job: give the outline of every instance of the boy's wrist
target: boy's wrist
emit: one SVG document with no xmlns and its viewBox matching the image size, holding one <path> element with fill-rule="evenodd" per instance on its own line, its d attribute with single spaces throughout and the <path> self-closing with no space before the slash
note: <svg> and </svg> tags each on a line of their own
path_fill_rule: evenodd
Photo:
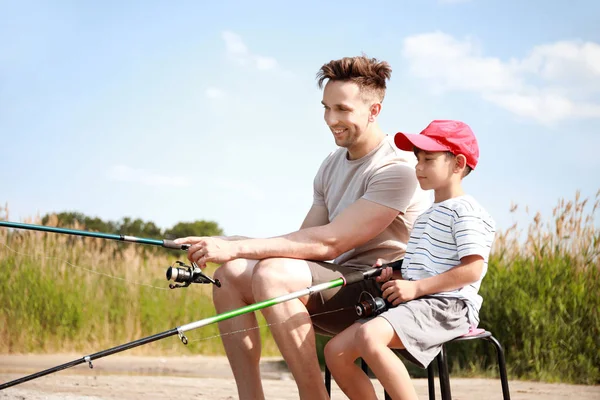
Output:
<svg viewBox="0 0 600 400">
<path fill-rule="evenodd" d="M 423 280 L 416 280 L 418 281 L 414 281 L 415 285 L 415 290 L 416 294 L 415 298 L 419 298 L 426 295 L 425 290 L 423 283 Z"/>
</svg>

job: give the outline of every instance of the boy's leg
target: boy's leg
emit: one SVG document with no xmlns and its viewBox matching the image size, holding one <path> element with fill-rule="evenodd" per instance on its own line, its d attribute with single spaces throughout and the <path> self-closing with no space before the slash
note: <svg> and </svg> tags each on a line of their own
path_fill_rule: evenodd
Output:
<svg viewBox="0 0 600 400">
<path fill-rule="evenodd" d="M 327 343 L 324 353 L 327 365 L 340 389 L 350 398 L 363 399 L 368 400 L 377 398 L 374 388 L 370 380 L 360 367 L 355 364 L 355 360 L 360 357 L 360 351 L 356 345 L 355 338 L 358 331 L 361 327 L 361 323 L 356 323 L 341 332 Z"/>
<path fill-rule="evenodd" d="M 218 324 L 222 340 L 237 386 L 239 399 L 243 400 L 250 399 L 264 399 L 264 394 L 260 377 L 259 365 L 261 349 L 261 343 L 258 329 L 254 329 L 258 324 L 254 313 L 249 313 L 222 321 Z M 213 299 L 217 314 L 255 303 L 252 291 L 252 274 L 257 261 L 251 260 L 238 259 L 221 265 L 215 272 L 214 278 L 219 279 L 223 286 L 219 288 L 213 285 Z M 240 332 L 232 335 L 227 333 Z"/>
<path fill-rule="evenodd" d="M 385 319 L 380 317 L 376 317 L 361 326 L 357 331 L 354 340 L 361 356 L 369 366 L 387 392 L 393 399 L 406 400 L 416 400 L 417 396 L 416 392 L 404 363 L 400 359 L 390 348 L 401 349 L 405 348 L 389 322 Z"/>
</svg>

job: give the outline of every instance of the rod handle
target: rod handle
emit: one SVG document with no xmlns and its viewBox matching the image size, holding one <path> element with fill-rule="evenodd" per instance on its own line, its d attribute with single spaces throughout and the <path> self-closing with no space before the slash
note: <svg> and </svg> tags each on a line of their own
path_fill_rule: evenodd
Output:
<svg viewBox="0 0 600 400">
<path fill-rule="evenodd" d="M 176 243 L 172 240 L 168 240 L 167 239 L 163 240 L 163 247 L 172 249 L 181 250 L 186 250 L 191 246 L 188 244 L 180 244 Z"/>
<path fill-rule="evenodd" d="M 384 264 L 380 267 L 371 269 L 364 271 L 355 271 L 345 275 L 343 277 L 345 281 L 345 285 L 356 283 L 361 281 L 381 275 L 382 269 L 388 267 L 392 267 L 393 270 L 400 270 L 402 263 L 402 259 L 390 263 Z"/>
<path fill-rule="evenodd" d="M 370 270 L 362 271 L 355 271 L 350 273 L 343 276 L 345 282 L 345 286 L 352 284 L 374 277 L 378 276 L 382 273 L 382 268 L 375 268 Z"/>
</svg>

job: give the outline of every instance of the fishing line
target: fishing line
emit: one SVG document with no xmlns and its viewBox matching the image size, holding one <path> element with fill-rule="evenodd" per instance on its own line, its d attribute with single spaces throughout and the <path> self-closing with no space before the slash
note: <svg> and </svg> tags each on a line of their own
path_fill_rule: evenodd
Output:
<svg viewBox="0 0 600 400">
<path fill-rule="evenodd" d="M 144 283 L 132 281 L 127 279 L 94 270 L 81 266 L 73 264 L 66 260 L 58 257 L 50 256 L 38 256 L 18 251 L 10 247 L 1 241 L 0 244 L 16 254 L 32 258 L 41 258 L 58 260 L 70 266 L 79 268 L 94 274 L 125 282 L 160 290 L 171 290 L 167 288 L 159 287 Z M 209 340 L 235 334 L 267 327 L 284 323 L 289 320 L 285 320 L 283 321 L 275 322 L 270 324 L 260 325 L 255 327 L 223 333 L 207 337 L 190 340 L 190 342 L 195 342 Z M 317 316 L 332 313 L 343 311 L 353 307 L 347 307 L 335 310 L 327 311 L 320 313 L 308 315 L 308 319 Z"/>
<path fill-rule="evenodd" d="M 91 269 L 86 267 L 75 265 L 64 259 L 58 257 L 50 256 L 38 256 L 26 253 L 23 253 L 13 249 L 7 245 L 3 242 L 0 242 L 0 244 L 16 254 L 28 257 L 35 259 L 37 258 L 52 259 L 62 262 L 70 266 L 82 269 L 89 272 L 102 276 L 118 280 L 137 285 L 156 289 L 161 290 L 170 290 L 167 288 L 159 287 L 155 286 L 145 283 L 133 281 L 120 277 L 112 275 L 102 272 Z"/>
</svg>

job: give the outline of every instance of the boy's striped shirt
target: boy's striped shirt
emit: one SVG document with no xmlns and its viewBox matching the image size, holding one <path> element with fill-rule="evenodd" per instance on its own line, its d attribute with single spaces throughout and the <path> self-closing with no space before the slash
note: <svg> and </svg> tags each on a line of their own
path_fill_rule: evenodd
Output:
<svg viewBox="0 0 600 400">
<path fill-rule="evenodd" d="M 478 293 L 483 278 L 487 272 L 488 260 L 495 233 L 495 223 L 489 214 L 470 196 L 464 195 L 438 203 L 434 203 L 431 208 L 419 216 L 415 222 L 408 244 L 402 268 L 402 277 L 407 280 L 418 280 L 440 274 L 460 264 L 460 259 L 469 255 L 481 255 L 484 261 L 483 273 L 478 281 L 465 287 L 453 291 L 434 294 L 431 296 L 451 297 L 463 299 L 469 308 L 468 317 L 471 324 L 477 325 L 479 321 L 479 313 L 482 303 L 482 298 Z"/>
</svg>

